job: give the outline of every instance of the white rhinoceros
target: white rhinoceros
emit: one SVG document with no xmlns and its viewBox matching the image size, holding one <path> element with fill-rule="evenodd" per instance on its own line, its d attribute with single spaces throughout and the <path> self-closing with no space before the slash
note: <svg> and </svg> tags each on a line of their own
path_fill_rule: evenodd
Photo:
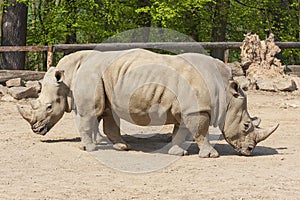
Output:
<svg viewBox="0 0 300 200">
<path fill-rule="evenodd" d="M 247 110 L 247 100 L 246 96 L 237 83 L 231 80 L 231 71 L 224 63 L 209 56 L 192 53 L 177 55 L 164 55 L 141 49 L 131 49 L 133 50 L 104 52 L 96 51 L 80 51 L 66 56 L 60 60 L 56 68 L 50 68 L 44 77 L 41 94 L 37 100 L 31 103 L 31 107 L 27 106 L 18 106 L 19 112 L 31 125 L 33 131 L 38 134 L 44 135 L 60 120 L 64 113 L 74 110 L 76 125 L 81 137 L 82 143 L 86 151 L 94 151 L 96 146 L 92 135 L 98 132 L 99 121 L 103 118 L 103 128 L 104 132 L 114 145 L 115 149 L 127 150 L 130 146 L 121 138 L 119 125 L 120 118 L 141 126 L 154 125 L 174 124 L 174 128 L 172 140 L 172 146 L 169 151 L 170 154 L 182 155 L 187 152 L 180 146 L 186 137 L 187 133 L 191 132 L 199 148 L 199 157 L 217 157 L 218 153 L 210 144 L 207 138 L 209 125 L 218 126 L 222 132 L 227 142 L 237 151 L 244 155 L 251 155 L 257 143 L 267 138 L 278 126 L 265 130 L 256 128 L 253 124 Z"/>
</svg>

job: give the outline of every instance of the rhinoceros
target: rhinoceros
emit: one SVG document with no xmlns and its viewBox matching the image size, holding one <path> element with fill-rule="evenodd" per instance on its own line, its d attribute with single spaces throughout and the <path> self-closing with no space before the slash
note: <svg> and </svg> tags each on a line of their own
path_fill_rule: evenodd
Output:
<svg viewBox="0 0 300 200">
<path fill-rule="evenodd" d="M 208 139 L 208 132 L 209 126 L 219 127 L 226 141 L 237 151 L 244 155 L 251 155 L 257 143 L 264 140 L 277 129 L 278 124 L 268 129 L 257 128 L 253 123 L 247 109 L 247 98 L 245 92 L 239 87 L 238 83 L 232 80 L 231 71 L 223 62 L 209 56 L 195 53 L 187 53 L 176 55 L 164 55 L 141 49 L 133 49 L 129 50 L 100 52 L 95 50 L 87 50 L 75 52 L 64 57 L 60 60 L 56 67 L 51 67 L 44 76 L 40 96 L 29 105 L 18 106 L 19 111 L 23 118 L 29 122 L 33 131 L 38 134 L 45 135 L 62 117 L 64 113 L 74 111 L 75 123 L 80 134 L 82 144 L 85 150 L 92 151 L 97 148 L 92 134 L 97 135 L 100 120 L 103 120 L 103 131 L 111 141 L 115 149 L 126 150 L 131 148 L 122 138 L 119 127 L 121 118 L 139 126 L 173 124 L 172 145 L 168 153 L 176 155 L 183 155 L 188 152 L 181 146 L 188 134 L 192 134 L 199 148 L 199 157 L 218 157 L 219 153 L 213 148 Z"/>
</svg>

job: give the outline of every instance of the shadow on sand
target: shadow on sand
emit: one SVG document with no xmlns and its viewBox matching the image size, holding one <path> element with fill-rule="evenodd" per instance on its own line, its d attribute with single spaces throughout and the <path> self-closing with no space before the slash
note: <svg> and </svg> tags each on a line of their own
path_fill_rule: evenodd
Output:
<svg viewBox="0 0 300 200">
<path fill-rule="evenodd" d="M 138 137 L 141 135 L 123 135 L 123 139 L 131 145 L 133 151 L 138 151 L 150 153 L 163 153 L 167 154 L 168 150 L 171 146 L 172 136 L 170 132 L 169 134 L 154 134 L 149 137 Z M 237 152 L 228 144 L 219 144 L 217 142 L 224 139 L 222 135 L 214 134 L 210 134 L 210 141 L 217 144 L 214 144 L 214 148 L 219 152 L 220 156 L 235 155 L 242 155 Z M 277 150 L 273 148 L 261 146 L 256 146 L 252 156 L 264 156 L 278 154 Z M 185 143 L 185 147 L 188 151 L 190 155 L 198 154 L 199 149 L 196 143 L 192 141 L 188 141 Z"/>
<path fill-rule="evenodd" d="M 167 154 L 170 147 L 171 147 L 171 143 L 172 137 L 171 133 L 166 134 L 147 134 L 149 135 L 141 134 L 127 135 L 123 135 L 123 139 L 131 145 L 131 151 L 135 151 L 149 153 L 158 153 Z M 215 143 L 214 148 L 219 152 L 220 156 L 237 155 L 242 155 L 237 152 L 228 144 L 218 144 L 217 141 L 220 140 L 224 140 L 223 135 L 214 134 L 210 134 L 210 142 Z M 275 148 L 260 146 L 256 146 L 252 156 L 264 156 L 278 154 L 278 152 Z M 192 155 L 198 154 L 199 149 L 196 143 L 192 141 L 186 141 L 183 148 L 188 149 L 189 154 Z M 52 139 L 46 140 L 41 140 L 41 142 L 49 143 L 70 142 L 80 142 L 80 136 L 75 138 Z M 108 144 L 102 145 L 98 145 L 97 150 L 113 149 L 112 144 L 106 139 Z"/>
<path fill-rule="evenodd" d="M 67 138 L 59 139 L 55 139 L 41 140 L 41 142 L 48 143 L 53 143 L 68 142 L 79 142 L 81 141 L 80 137 L 77 137 L 73 138 Z"/>
<path fill-rule="evenodd" d="M 278 151 L 276 149 L 269 147 L 260 146 L 256 146 L 252 155 L 253 156 L 265 156 L 278 154 Z M 215 149 L 219 152 L 220 156 L 235 155 L 241 155 L 241 154 L 237 152 L 228 144 L 216 144 L 215 147 Z"/>
</svg>

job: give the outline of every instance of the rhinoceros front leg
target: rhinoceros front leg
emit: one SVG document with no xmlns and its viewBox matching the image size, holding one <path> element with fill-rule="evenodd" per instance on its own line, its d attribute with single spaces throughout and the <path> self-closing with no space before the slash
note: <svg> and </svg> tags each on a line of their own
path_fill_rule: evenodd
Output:
<svg viewBox="0 0 300 200">
<path fill-rule="evenodd" d="M 113 147 L 118 150 L 128 150 L 130 149 L 130 145 L 125 142 L 121 136 L 120 131 L 120 126 L 119 128 L 120 123 L 120 119 L 115 115 L 112 115 L 112 113 L 106 113 L 108 114 L 103 117 L 103 129 L 104 133 L 113 144 Z"/>
<path fill-rule="evenodd" d="M 190 133 L 187 128 L 181 126 L 175 123 L 172 135 L 172 147 L 169 149 L 168 154 L 173 155 L 181 156 L 186 155 L 188 155 L 187 149 L 186 151 L 182 146 L 183 142 L 185 141 L 187 137 Z"/>
<path fill-rule="evenodd" d="M 86 116 L 81 116 L 78 114 L 77 116 L 76 114 L 76 118 L 75 122 L 78 130 L 80 134 L 82 146 L 82 149 L 88 151 L 93 151 L 96 149 L 96 145 L 93 141 L 93 134 L 97 128 L 98 124 L 96 117 Z"/>
<path fill-rule="evenodd" d="M 186 125 L 190 131 L 194 136 L 196 142 L 200 150 L 199 151 L 199 157 L 203 158 L 207 158 L 210 157 L 214 158 L 219 156 L 218 152 L 213 148 L 209 142 L 208 137 L 208 132 L 210 120 L 209 114 L 207 113 L 200 113 L 200 115 L 194 116 L 187 116 L 187 120 L 186 118 L 185 121 Z"/>
</svg>

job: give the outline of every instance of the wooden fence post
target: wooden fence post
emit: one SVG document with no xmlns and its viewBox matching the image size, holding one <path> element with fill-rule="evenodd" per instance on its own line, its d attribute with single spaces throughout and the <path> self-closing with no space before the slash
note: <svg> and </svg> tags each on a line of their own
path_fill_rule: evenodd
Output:
<svg viewBox="0 0 300 200">
<path fill-rule="evenodd" d="M 53 62 L 53 54 L 54 50 L 53 46 L 49 46 L 47 52 L 47 70 L 52 66 Z"/>
<path fill-rule="evenodd" d="M 224 62 L 227 63 L 229 62 L 229 49 L 226 49 L 224 52 Z"/>
</svg>

